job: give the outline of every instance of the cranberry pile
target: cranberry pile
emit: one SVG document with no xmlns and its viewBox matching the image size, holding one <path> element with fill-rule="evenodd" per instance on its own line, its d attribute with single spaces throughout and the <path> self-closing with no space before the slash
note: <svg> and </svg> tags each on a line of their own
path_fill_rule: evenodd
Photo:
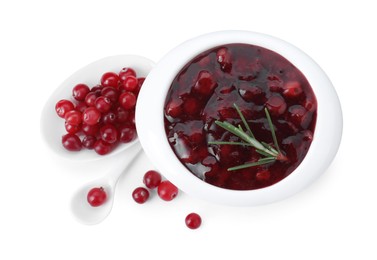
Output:
<svg viewBox="0 0 377 260">
<path fill-rule="evenodd" d="M 213 185 L 227 189 L 242 190 L 249 190 L 267 187 L 278 182 L 290 174 L 303 160 L 311 144 L 315 128 L 317 112 L 317 102 L 313 91 L 307 79 L 295 66 L 282 56 L 270 50 L 253 45 L 245 44 L 228 44 L 211 49 L 200 54 L 186 64 L 173 80 L 166 98 L 164 110 L 166 134 L 171 147 L 180 161 L 197 177 Z M 267 108 L 271 116 L 279 146 L 287 161 L 276 161 L 266 164 L 234 171 L 227 171 L 230 167 L 258 161 L 262 157 L 253 147 L 227 144 L 207 144 L 214 141 L 233 142 L 241 142 L 239 138 L 218 126 L 215 121 L 226 121 L 235 126 L 243 124 L 235 108 L 234 103 L 238 106 L 252 129 L 256 139 L 271 145 L 273 144 L 270 128 L 264 109 Z"/>
<path fill-rule="evenodd" d="M 108 154 L 120 143 L 128 143 L 135 139 L 137 135 L 135 125 L 135 107 L 138 94 L 144 81 L 144 78 L 138 78 L 134 69 L 125 67 L 119 73 L 111 72 L 107 72 L 103 74 L 98 85 L 90 87 L 88 85 L 81 83 L 73 87 L 72 92 L 73 100 L 64 99 L 57 102 L 55 108 L 57 115 L 65 120 L 65 128 L 67 133 L 62 137 L 62 143 L 65 148 L 70 151 L 80 151 L 83 147 L 87 149 L 94 149 L 97 154 L 102 155 Z"/>
</svg>

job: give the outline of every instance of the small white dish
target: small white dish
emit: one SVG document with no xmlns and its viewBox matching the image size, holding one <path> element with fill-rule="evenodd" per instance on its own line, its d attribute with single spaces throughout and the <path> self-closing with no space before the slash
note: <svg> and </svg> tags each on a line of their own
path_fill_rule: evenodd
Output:
<svg viewBox="0 0 377 260">
<path fill-rule="evenodd" d="M 83 149 L 78 152 L 72 152 L 68 151 L 62 146 L 61 139 L 66 132 L 64 125 L 64 119 L 58 117 L 55 111 L 55 104 L 62 99 L 72 99 L 72 89 L 76 84 L 83 83 L 87 84 L 90 87 L 100 83 L 100 79 L 103 73 L 110 71 L 118 73 L 123 67 L 130 67 L 136 70 L 138 77 L 146 77 L 155 65 L 153 61 L 143 57 L 134 55 L 117 55 L 104 58 L 96 61 L 80 69 L 65 80 L 51 95 L 43 108 L 41 120 L 41 127 L 42 135 L 47 144 L 55 153 L 64 158 L 76 161 L 91 161 L 106 158 L 110 156 L 113 156 L 125 150 L 136 142 L 138 142 L 137 139 L 130 143 L 118 145 L 112 152 L 106 155 L 102 156 L 99 155 L 92 150 Z"/>
<path fill-rule="evenodd" d="M 245 31 L 221 31 L 200 36 L 185 42 L 169 52 L 156 66 L 148 76 L 140 93 L 136 111 L 137 129 L 140 141 L 146 154 L 163 175 L 188 194 L 201 199 L 222 204 L 237 206 L 250 206 L 264 204 L 284 199 L 302 190 L 323 173 L 333 160 L 340 144 L 342 132 L 342 115 L 340 103 L 334 87 L 322 69 L 306 54 L 296 47 L 282 40 L 263 34 Z M 174 78 L 184 65 L 197 55 L 214 47 L 230 43 L 244 43 L 256 45 L 275 51 L 287 59 L 303 73 L 309 82 L 316 96 L 318 105 L 316 126 L 314 135 L 314 139 L 306 156 L 298 168 L 283 180 L 271 186 L 262 189 L 243 191 L 224 189 L 208 184 L 195 176 L 180 162 L 169 145 L 165 132 L 163 111 L 166 95 Z"/>
</svg>

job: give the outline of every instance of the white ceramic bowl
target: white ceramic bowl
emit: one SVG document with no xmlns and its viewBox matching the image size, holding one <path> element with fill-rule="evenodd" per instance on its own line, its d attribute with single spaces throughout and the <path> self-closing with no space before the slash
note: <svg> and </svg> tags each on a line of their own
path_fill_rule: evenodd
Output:
<svg viewBox="0 0 377 260">
<path fill-rule="evenodd" d="M 306 54 L 294 46 L 282 40 L 263 34 L 244 31 L 221 31 L 200 36 L 185 42 L 169 52 L 156 66 L 148 76 L 140 93 L 136 111 L 136 119 L 139 138 L 146 154 L 162 174 L 189 195 L 209 201 L 227 205 L 242 206 L 249 206 L 269 203 L 286 198 L 298 192 L 311 183 L 326 170 L 335 156 L 340 143 L 342 132 L 342 114 L 339 100 L 332 84 L 322 69 Z M 316 126 L 313 141 L 305 158 L 296 170 L 283 180 L 271 186 L 256 190 L 240 191 L 221 188 L 208 184 L 195 176 L 179 161 L 168 143 L 164 128 L 164 122 L 163 109 L 166 95 L 174 78 L 183 67 L 195 56 L 214 47 L 230 43 L 244 43 L 256 45 L 275 51 L 287 59 L 303 73 L 309 82 L 316 96 L 318 105 Z"/>
<path fill-rule="evenodd" d="M 135 144 L 136 140 L 127 144 L 118 145 L 110 154 L 104 156 L 100 156 L 92 150 L 83 149 L 78 152 L 72 152 L 68 151 L 62 146 L 61 139 L 66 132 L 64 125 L 64 120 L 56 115 L 55 108 L 55 104 L 62 99 L 69 99 L 73 100 L 72 95 L 72 88 L 79 83 L 84 83 L 91 87 L 100 83 L 100 79 L 103 73 L 110 71 L 118 72 L 124 67 L 130 67 L 135 69 L 139 77 L 146 77 L 155 65 L 151 60 L 137 55 L 116 55 L 101 59 L 87 65 L 76 72 L 66 79 L 50 96 L 43 109 L 41 119 L 41 130 L 43 138 L 48 146 L 58 155 L 64 158 L 76 161 L 92 161 L 113 156 L 125 150 L 131 145 Z"/>
</svg>

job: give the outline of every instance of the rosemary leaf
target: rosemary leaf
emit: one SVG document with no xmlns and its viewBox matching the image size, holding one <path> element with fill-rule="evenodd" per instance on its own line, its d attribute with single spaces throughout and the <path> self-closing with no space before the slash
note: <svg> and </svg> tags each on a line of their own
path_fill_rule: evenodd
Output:
<svg viewBox="0 0 377 260">
<path fill-rule="evenodd" d="M 280 153 L 280 148 L 279 148 L 276 136 L 274 127 L 269 113 L 267 108 L 263 109 L 265 110 L 266 115 L 271 131 L 272 136 L 273 138 L 274 144 L 277 149 L 278 153 Z"/>
<path fill-rule="evenodd" d="M 239 142 L 227 141 L 229 142 L 225 141 L 211 141 L 209 142 L 208 143 L 208 144 L 219 145 L 235 145 L 248 146 L 252 146 L 251 144 L 243 142 Z M 268 155 L 266 156 L 271 156 L 269 155 Z"/>
<path fill-rule="evenodd" d="M 238 106 L 234 103 L 234 106 L 242 121 L 244 125 L 249 133 L 251 137 L 255 139 L 254 135 L 251 130 L 246 120 Z"/>
<path fill-rule="evenodd" d="M 275 161 L 275 157 L 267 157 L 259 160 L 257 162 L 249 163 L 237 166 L 229 168 L 228 167 L 228 171 L 233 171 L 250 167 L 266 164 L 270 163 Z"/>
</svg>

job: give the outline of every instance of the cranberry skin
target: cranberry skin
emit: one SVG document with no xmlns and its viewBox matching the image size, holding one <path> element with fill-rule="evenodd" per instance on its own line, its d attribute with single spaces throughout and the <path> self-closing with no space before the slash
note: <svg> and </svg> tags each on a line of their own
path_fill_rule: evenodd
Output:
<svg viewBox="0 0 377 260">
<path fill-rule="evenodd" d="M 55 110 L 58 116 L 62 118 L 65 118 L 66 113 L 74 109 L 74 105 L 71 101 L 63 99 L 63 100 L 58 101 L 55 106 Z"/>
<path fill-rule="evenodd" d="M 138 187 L 133 191 L 132 196 L 135 202 L 140 203 L 138 204 L 142 204 L 144 203 L 148 200 L 149 196 L 149 191 L 143 187 Z"/>
<path fill-rule="evenodd" d="M 82 113 L 78 111 L 74 110 L 72 110 L 67 113 L 66 112 L 65 119 L 66 123 L 72 125 L 77 126 L 81 124 L 82 122 Z"/>
<path fill-rule="evenodd" d="M 99 121 L 101 117 L 101 113 L 94 107 L 89 107 L 83 112 L 82 117 L 84 123 L 91 126 L 96 125 Z"/>
<path fill-rule="evenodd" d="M 227 48 L 221 48 L 217 51 L 216 56 L 217 61 L 220 65 L 221 70 L 228 73 L 230 72 L 232 67 L 231 60 L 231 56 Z"/>
<path fill-rule="evenodd" d="M 94 147 L 95 142 L 96 144 L 97 139 L 93 136 L 85 136 L 82 141 L 82 146 L 88 149 L 93 149 Z"/>
<path fill-rule="evenodd" d="M 154 189 L 158 187 L 161 182 L 162 179 L 161 174 L 156 171 L 152 170 L 150 170 L 145 173 L 143 177 L 143 182 L 147 188 L 152 189 Z"/>
<path fill-rule="evenodd" d="M 80 151 L 82 147 L 81 141 L 79 137 L 77 135 L 68 133 L 68 134 L 62 136 L 62 143 L 64 148 L 70 151 Z"/>
<path fill-rule="evenodd" d="M 109 87 L 108 86 L 116 88 L 118 87 L 119 77 L 116 73 L 112 72 L 107 72 L 103 74 L 101 78 L 101 85 L 105 87 Z"/>
<path fill-rule="evenodd" d="M 108 98 L 113 103 L 117 102 L 119 97 L 119 91 L 113 87 L 104 87 L 101 91 L 101 95 Z"/>
<path fill-rule="evenodd" d="M 284 113 L 286 111 L 287 105 L 284 99 L 278 94 L 274 95 L 273 95 L 267 100 L 266 105 L 270 113 L 274 115 L 280 115 Z"/>
<path fill-rule="evenodd" d="M 85 102 L 88 107 L 94 107 L 95 105 L 95 100 L 96 100 L 98 96 L 97 93 L 93 92 L 90 92 L 90 94 L 89 92 L 85 98 Z"/>
<path fill-rule="evenodd" d="M 113 125 L 109 124 L 106 124 L 100 128 L 100 135 L 103 141 L 104 141 L 107 143 L 111 144 L 115 143 L 118 139 L 118 132 L 117 128 Z"/>
<path fill-rule="evenodd" d="M 71 134 L 75 134 L 81 130 L 81 125 L 73 125 L 66 122 L 65 123 L 65 128 L 67 132 Z"/>
<path fill-rule="evenodd" d="M 136 73 L 132 68 L 124 67 L 124 69 L 123 67 L 119 73 L 119 77 L 120 81 L 124 81 L 128 76 L 131 76 L 136 77 Z"/>
<path fill-rule="evenodd" d="M 158 196 L 162 199 L 166 201 L 170 201 L 174 199 L 178 194 L 178 188 L 168 180 L 165 180 L 160 183 L 157 189 Z"/>
<path fill-rule="evenodd" d="M 127 110 L 130 110 L 134 108 L 136 104 L 136 98 L 134 94 L 130 92 L 123 92 L 119 97 L 119 102 L 122 107 Z"/>
<path fill-rule="evenodd" d="M 97 125 L 91 125 L 83 124 L 81 129 L 84 133 L 84 134 L 92 136 L 96 136 L 99 131 L 99 125 L 95 124 Z"/>
<path fill-rule="evenodd" d="M 113 148 L 113 146 L 112 145 L 105 142 L 101 139 L 98 139 L 94 145 L 94 149 L 97 154 L 101 155 L 105 155 L 109 153 L 110 153 Z"/>
<path fill-rule="evenodd" d="M 96 109 L 102 113 L 106 113 L 107 112 L 111 109 L 112 105 L 112 104 L 109 98 L 102 96 L 98 97 L 97 97 L 95 101 L 95 105 Z"/>
<path fill-rule="evenodd" d="M 95 187 L 97 188 L 93 188 L 88 192 L 87 196 L 87 200 L 89 204 L 93 207 L 97 207 L 102 205 L 106 202 L 107 196 L 107 195 L 103 187 Z"/>
<path fill-rule="evenodd" d="M 185 221 L 186 226 L 191 229 L 196 229 L 200 227 L 202 222 L 200 215 L 199 215 L 196 213 L 191 213 L 186 216 Z"/>
<path fill-rule="evenodd" d="M 198 93 L 205 96 L 209 96 L 217 85 L 216 81 L 215 81 L 210 72 L 206 71 L 200 71 L 198 77 L 196 84 L 195 82 L 194 90 Z"/>
<path fill-rule="evenodd" d="M 123 89 L 127 91 L 131 91 L 131 92 L 135 90 L 137 88 L 138 84 L 138 79 L 134 76 L 127 76 L 122 83 L 122 85 Z"/>
<path fill-rule="evenodd" d="M 113 112 L 111 111 L 103 115 L 102 116 L 102 122 L 105 124 L 115 124 L 117 122 L 116 118 L 116 114 Z"/>
<path fill-rule="evenodd" d="M 303 92 L 302 88 L 300 83 L 296 81 L 288 81 L 284 86 L 283 95 L 288 98 L 295 98 L 301 95 Z"/>
<path fill-rule="evenodd" d="M 83 84 L 78 84 L 73 88 L 72 92 L 72 96 L 73 96 L 75 100 L 80 101 L 84 101 L 85 99 L 85 98 L 90 91 L 89 87 L 87 85 Z"/>
<path fill-rule="evenodd" d="M 127 143 L 133 141 L 137 136 L 135 128 L 129 125 L 123 125 L 118 128 L 119 136 L 119 141 L 123 143 Z"/>
</svg>

